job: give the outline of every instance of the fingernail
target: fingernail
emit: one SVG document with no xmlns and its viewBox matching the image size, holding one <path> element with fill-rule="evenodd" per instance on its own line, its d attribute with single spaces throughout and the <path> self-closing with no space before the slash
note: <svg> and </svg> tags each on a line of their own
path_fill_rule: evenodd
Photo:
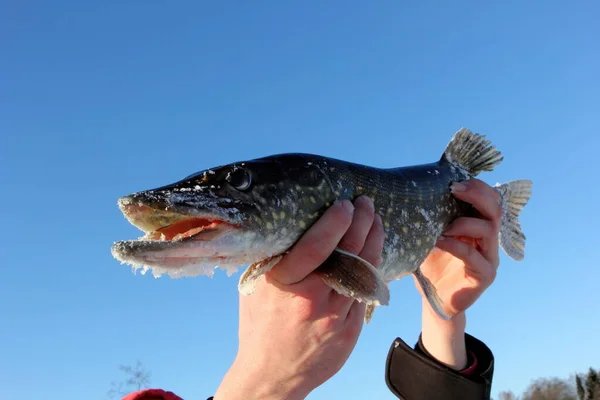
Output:
<svg viewBox="0 0 600 400">
<path fill-rule="evenodd" d="M 372 199 L 369 197 L 365 195 L 361 195 L 355 200 L 355 204 L 359 204 L 359 202 L 361 202 L 365 205 L 371 208 L 374 208 L 374 204 Z"/>
<path fill-rule="evenodd" d="M 354 210 L 354 207 L 352 203 L 348 200 L 342 200 L 341 204 L 343 208 L 351 214 L 353 214 Z"/>
<path fill-rule="evenodd" d="M 467 187 L 466 186 L 464 183 L 460 183 L 456 182 L 451 185 L 451 191 L 454 192 L 460 192 L 465 191 Z"/>
</svg>

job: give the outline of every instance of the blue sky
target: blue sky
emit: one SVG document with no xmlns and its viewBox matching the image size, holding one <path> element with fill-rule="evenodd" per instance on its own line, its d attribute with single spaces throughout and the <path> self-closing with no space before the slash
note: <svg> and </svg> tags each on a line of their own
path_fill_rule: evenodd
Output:
<svg viewBox="0 0 600 400">
<path fill-rule="evenodd" d="M 462 125 L 487 135 L 506 156 L 496 171 L 480 176 L 490 184 L 526 177 L 534 181 L 534 195 L 520 219 L 528 238 L 525 262 L 516 263 L 503 255 L 498 280 L 468 314 L 468 331 L 491 346 L 497 359 L 493 393 L 506 389 L 520 390 L 538 376 L 563 376 L 598 365 L 600 319 L 597 310 L 600 275 L 594 249 L 599 243 L 597 164 L 600 96 L 597 3 L 580 1 L 484 2 L 300 2 L 216 2 L 54 1 L 5 1 L 0 4 L 0 142 L 2 277 L 0 281 L 0 385 L 6 398 L 104 399 L 111 381 L 121 378 L 117 365 L 141 360 L 152 372 L 152 385 L 175 391 L 187 399 L 211 396 L 235 355 L 237 343 L 237 280 L 239 276 L 175 280 L 136 275 L 111 257 L 110 246 L 115 240 L 139 236 L 115 207 L 118 196 L 167 183 L 208 167 L 279 152 L 298 151 L 317 153 L 382 167 L 410 165 L 437 160 L 452 134 Z M 383 370 L 388 347 L 397 335 L 412 344 L 420 331 L 420 301 L 411 279 L 393 283 L 391 306 L 379 309 L 342 372 L 313 393 L 310 398 L 394 398 L 384 385 Z"/>
</svg>

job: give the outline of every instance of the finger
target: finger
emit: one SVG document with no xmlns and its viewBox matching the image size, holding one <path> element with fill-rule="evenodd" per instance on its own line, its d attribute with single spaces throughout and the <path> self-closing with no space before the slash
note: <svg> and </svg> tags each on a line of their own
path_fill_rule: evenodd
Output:
<svg viewBox="0 0 600 400">
<path fill-rule="evenodd" d="M 461 200 L 469 203 L 485 218 L 493 222 L 495 230 L 499 231 L 502 214 L 502 210 L 500 204 L 500 196 L 498 192 L 484 182 L 477 179 L 455 183 L 451 186 L 454 196 Z"/>
<path fill-rule="evenodd" d="M 453 221 L 446 229 L 443 233 L 446 236 L 466 236 L 479 239 L 490 238 L 497 235 L 491 222 L 491 221 L 479 218 L 461 217 Z"/>
<path fill-rule="evenodd" d="M 375 208 L 372 200 L 368 197 L 363 195 L 357 198 L 354 203 L 355 208 L 351 225 L 341 240 L 338 247 L 357 255 L 362 251 L 368 236 L 374 224 Z M 342 317 L 346 318 L 349 311 L 354 301 L 352 297 L 345 296 L 332 291 L 330 300 L 332 309 Z"/>
<path fill-rule="evenodd" d="M 379 215 L 375 215 L 374 221 L 370 229 L 363 248 L 361 252 L 357 255 L 369 262 L 377 268 L 381 265 L 381 257 L 385 236 L 382 220 Z M 345 300 L 340 300 L 340 304 L 339 306 L 342 310 L 339 312 L 347 318 L 354 300 L 346 297 Z"/>
<path fill-rule="evenodd" d="M 301 281 L 323 263 L 335 249 L 351 224 L 354 207 L 350 201 L 344 200 L 334 204 L 309 228 L 286 256 L 267 274 L 278 282 L 284 284 L 293 284 Z"/>
<path fill-rule="evenodd" d="M 467 273 L 480 284 L 487 288 L 494 280 L 496 276 L 496 270 L 480 252 L 472 245 L 451 237 L 447 237 L 441 236 L 436 244 L 440 249 L 449 253 L 464 262 L 467 269 Z"/>
<path fill-rule="evenodd" d="M 340 248 L 354 254 L 358 255 L 363 248 L 365 241 L 373 223 L 375 211 L 374 205 L 372 200 L 366 196 L 359 196 L 354 203 L 355 208 L 351 225 L 339 243 Z"/>
<path fill-rule="evenodd" d="M 359 257 L 360 257 L 368 261 L 373 265 L 378 268 L 382 261 L 382 254 L 385 238 L 385 234 L 381 217 L 379 215 L 375 215 L 374 220 L 364 244 L 363 250 L 359 253 Z"/>
<path fill-rule="evenodd" d="M 366 304 L 354 301 L 351 306 L 345 321 L 346 327 L 348 334 L 348 340 L 355 341 L 359 335 L 362 329 L 366 310 Z"/>
<path fill-rule="evenodd" d="M 494 225 L 491 221 L 478 218 L 462 217 L 452 222 L 444 232 L 443 236 L 466 237 L 477 239 L 485 258 L 496 268 L 499 263 L 499 251 L 498 234 L 495 230 Z"/>
</svg>

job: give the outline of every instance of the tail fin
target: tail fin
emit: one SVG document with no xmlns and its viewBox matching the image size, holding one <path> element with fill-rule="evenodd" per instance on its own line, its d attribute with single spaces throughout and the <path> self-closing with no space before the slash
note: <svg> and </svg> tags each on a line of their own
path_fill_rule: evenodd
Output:
<svg viewBox="0 0 600 400">
<path fill-rule="evenodd" d="M 503 159 L 503 155 L 492 146 L 490 141 L 486 139 L 484 135 L 473 133 L 468 129 L 462 127 L 453 137 L 447 146 L 441 158 L 463 169 L 474 177 L 483 171 L 492 171 Z"/>
<path fill-rule="evenodd" d="M 499 241 L 500 245 L 507 255 L 515 260 L 519 261 L 524 258 L 525 242 L 526 238 L 522 231 L 518 217 L 530 198 L 532 193 L 532 181 L 528 180 L 517 180 L 501 184 L 496 184 L 495 189 L 501 194 L 501 206 L 503 211 Z"/>
</svg>

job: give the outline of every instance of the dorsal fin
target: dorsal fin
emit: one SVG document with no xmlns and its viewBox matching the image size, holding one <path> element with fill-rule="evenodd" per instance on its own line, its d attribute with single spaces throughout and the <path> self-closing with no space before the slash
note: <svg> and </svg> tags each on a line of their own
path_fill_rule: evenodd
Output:
<svg viewBox="0 0 600 400">
<path fill-rule="evenodd" d="M 492 171 L 503 159 L 502 154 L 486 139 L 484 135 L 474 133 L 465 128 L 461 128 L 453 137 L 447 146 L 442 156 L 442 160 L 445 160 L 461 168 L 474 177 L 483 171 Z"/>
</svg>

